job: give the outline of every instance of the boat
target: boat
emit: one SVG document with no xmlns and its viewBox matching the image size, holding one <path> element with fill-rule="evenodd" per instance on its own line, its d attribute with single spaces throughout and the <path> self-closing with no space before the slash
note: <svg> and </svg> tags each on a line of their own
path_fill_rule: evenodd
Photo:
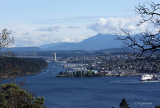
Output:
<svg viewBox="0 0 160 108">
<path fill-rule="evenodd" d="M 158 80 L 158 76 L 157 75 L 145 74 L 143 76 L 142 74 L 141 81 L 153 81 Z"/>
</svg>

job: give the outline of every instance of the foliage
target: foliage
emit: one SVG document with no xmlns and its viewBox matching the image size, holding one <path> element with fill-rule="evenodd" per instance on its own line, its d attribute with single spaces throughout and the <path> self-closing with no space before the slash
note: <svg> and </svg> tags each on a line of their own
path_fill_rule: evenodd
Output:
<svg viewBox="0 0 160 108">
<path fill-rule="evenodd" d="M 35 100 L 34 98 L 29 92 L 21 87 L 11 82 L 12 83 L 5 84 L 1 84 L 0 91 L 0 108 L 42 108 L 44 103 L 44 98 L 42 97 L 37 97 Z M 21 75 L 25 75 L 31 73 L 35 73 L 40 72 L 40 70 L 47 66 L 47 64 L 44 60 L 36 59 L 19 58 L 11 57 L 14 54 L 9 52 L 5 53 L 7 52 L 0 54 L 0 79 L 3 78 L 13 77 Z M 3 28 L 2 33 L 0 33 L 0 49 L 8 47 L 12 44 L 13 44 L 14 40 L 13 37 L 10 36 L 11 31 L 8 32 L 8 30 Z M 5 57 L 6 56 L 8 57 Z"/>
<path fill-rule="evenodd" d="M 47 63 L 43 60 L 42 59 L 28 58 L 24 58 L 8 57 L 1 57 L 0 60 L 0 72 L 1 78 L 5 78 L 19 76 L 23 75 L 32 74 L 39 73 L 43 68 L 47 67 Z"/>
<path fill-rule="evenodd" d="M 92 77 L 93 75 L 92 76 L 92 71 L 88 71 L 87 74 L 88 77 Z"/>
<path fill-rule="evenodd" d="M 124 99 L 126 98 L 123 98 L 119 106 L 121 107 L 119 108 L 130 108 L 129 105 L 128 105 L 126 100 Z"/>
<path fill-rule="evenodd" d="M 35 100 L 34 98 L 31 94 L 22 88 L 21 88 L 12 82 L 11 83 L 3 84 L 1 85 L 0 92 L 0 107 L 7 108 L 42 108 L 44 103 L 44 98 L 42 97 L 37 97 Z"/>
<path fill-rule="evenodd" d="M 11 31 L 6 30 L 8 29 L 4 29 L 3 29 L 1 34 L 0 32 L 0 49 L 7 47 L 13 44 L 14 40 L 14 38 L 10 36 L 11 32 Z"/>
</svg>

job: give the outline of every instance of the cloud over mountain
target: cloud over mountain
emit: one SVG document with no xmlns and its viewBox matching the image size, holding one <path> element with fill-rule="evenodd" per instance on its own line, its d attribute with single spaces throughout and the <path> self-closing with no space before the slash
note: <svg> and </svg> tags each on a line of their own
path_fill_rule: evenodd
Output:
<svg viewBox="0 0 160 108">
<path fill-rule="evenodd" d="M 126 31 L 132 33 L 130 34 L 134 34 L 146 31 L 146 30 L 150 31 L 155 32 L 156 30 L 155 26 L 150 22 L 147 22 L 141 25 L 142 26 L 138 26 L 136 25 L 140 23 L 138 22 L 142 19 L 139 17 L 126 18 L 122 17 L 111 17 L 109 18 L 100 18 L 96 23 L 89 26 L 87 27 L 90 29 L 91 29 L 96 32 L 106 34 L 104 33 L 115 34 L 122 33 L 122 32 L 121 28 L 122 29 Z"/>
</svg>

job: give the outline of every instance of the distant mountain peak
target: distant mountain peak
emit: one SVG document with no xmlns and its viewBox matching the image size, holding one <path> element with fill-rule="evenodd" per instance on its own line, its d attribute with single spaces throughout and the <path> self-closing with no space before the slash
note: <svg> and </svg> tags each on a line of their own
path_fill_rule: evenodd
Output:
<svg viewBox="0 0 160 108">
<path fill-rule="evenodd" d="M 96 35 L 82 41 L 78 43 L 68 42 L 63 42 L 48 44 L 42 45 L 39 47 L 43 50 L 85 50 L 89 51 L 100 50 L 105 49 L 116 48 L 120 48 L 122 44 L 122 42 L 117 40 L 115 40 L 116 36 L 111 34 L 102 34 L 100 33 Z"/>
</svg>

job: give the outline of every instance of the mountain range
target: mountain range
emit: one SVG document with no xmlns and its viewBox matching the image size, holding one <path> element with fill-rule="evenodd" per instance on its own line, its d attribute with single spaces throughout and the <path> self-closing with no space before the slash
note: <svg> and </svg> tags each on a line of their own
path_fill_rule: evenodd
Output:
<svg viewBox="0 0 160 108">
<path fill-rule="evenodd" d="M 42 50 L 57 50 L 55 51 L 60 50 L 81 50 L 92 51 L 105 49 L 120 48 L 122 45 L 122 41 L 114 39 L 117 37 L 115 35 L 107 34 L 97 34 L 97 35 L 84 40 L 78 43 L 66 42 L 55 43 L 43 45 L 42 45 L 38 47 Z"/>
<path fill-rule="evenodd" d="M 117 37 L 115 35 L 107 34 L 98 34 L 95 36 L 93 36 L 89 38 L 77 43 L 69 42 L 62 42 L 47 44 L 42 45 L 38 47 L 19 47 L 9 48 L 15 52 L 20 52 L 37 51 L 52 51 L 69 50 L 78 50 L 93 51 L 107 49 L 118 48 L 122 48 L 120 47 L 124 44 L 122 44 L 122 41 L 114 39 Z M 6 49 L 2 49 L 2 51 L 8 50 Z"/>
</svg>

